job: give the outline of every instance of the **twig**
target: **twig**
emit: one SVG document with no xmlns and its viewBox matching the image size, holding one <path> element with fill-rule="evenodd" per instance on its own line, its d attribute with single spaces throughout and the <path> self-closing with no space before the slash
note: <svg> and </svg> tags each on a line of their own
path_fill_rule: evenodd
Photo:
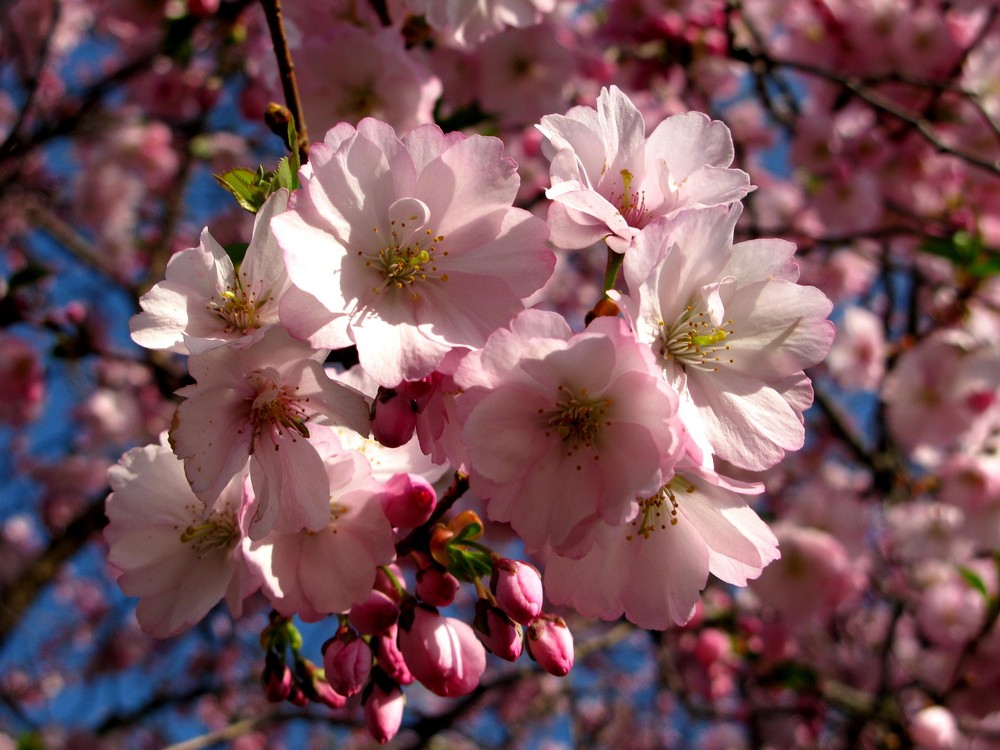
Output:
<svg viewBox="0 0 1000 750">
<path fill-rule="evenodd" d="M 66 528 L 60 536 L 51 540 L 47 548 L 12 582 L 0 590 L 0 649 L 19 622 L 21 618 L 40 593 L 60 572 L 64 563 L 73 557 L 89 540 L 94 534 L 103 529 L 107 522 L 104 510 L 104 498 L 86 507 Z"/>
<path fill-rule="evenodd" d="M 274 48 L 283 90 L 287 106 L 292 116 L 298 136 L 298 147 L 300 162 L 304 164 L 308 161 L 309 138 L 290 49 L 284 26 L 281 7 L 281 0 L 261 0 Z"/>
<path fill-rule="evenodd" d="M 232 740 L 268 723 L 286 718 L 293 718 L 276 709 L 272 709 L 251 717 L 233 723 L 219 729 L 182 742 L 172 744 L 163 748 L 163 750 L 199 750 L 228 740 Z"/>
</svg>

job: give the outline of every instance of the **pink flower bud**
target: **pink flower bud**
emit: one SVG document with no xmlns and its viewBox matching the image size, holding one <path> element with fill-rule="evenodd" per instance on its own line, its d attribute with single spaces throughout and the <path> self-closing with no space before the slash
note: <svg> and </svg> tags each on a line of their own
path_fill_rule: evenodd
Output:
<svg viewBox="0 0 1000 750">
<path fill-rule="evenodd" d="M 262 677 L 265 695 L 270 702 L 281 702 L 288 698 L 293 684 L 292 672 L 280 657 L 269 651 L 265 658 L 265 665 Z"/>
<path fill-rule="evenodd" d="M 572 668 L 574 661 L 574 648 L 572 634 L 561 617 L 550 615 L 542 615 L 529 626 L 527 632 L 527 643 L 530 656 L 547 672 L 556 676 L 565 676 Z"/>
<path fill-rule="evenodd" d="M 456 577 L 436 566 L 431 566 L 417 572 L 417 579 L 416 592 L 419 599 L 430 606 L 444 607 L 450 605 L 453 601 L 460 587 L 460 583 Z"/>
<path fill-rule="evenodd" d="M 408 616 L 401 621 L 399 636 L 399 647 L 413 676 L 435 694 L 444 697 L 455 697 L 470 693 L 477 685 L 486 665 L 485 649 L 469 625 L 454 618 L 444 617 L 434 610 L 417 607 L 412 610 L 412 617 Z"/>
<path fill-rule="evenodd" d="M 199 17 L 205 17 L 213 14 L 218 11 L 220 4 L 220 0 L 187 0 L 189 14 Z"/>
<path fill-rule="evenodd" d="M 360 692 L 367 681 L 372 667 L 372 652 L 368 644 L 362 639 L 349 637 L 345 640 L 338 638 L 330 642 L 324 652 L 324 667 L 326 679 L 337 693 L 350 697 Z"/>
<path fill-rule="evenodd" d="M 412 683 L 414 679 L 398 646 L 397 640 L 398 626 L 394 625 L 387 632 L 375 637 L 372 642 L 374 654 L 378 661 L 379 666 L 397 683 L 401 685 L 407 685 Z"/>
<path fill-rule="evenodd" d="M 490 587 L 496 598 L 498 606 L 513 620 L 523 625 L 528 625 L 541 613 L 543 598 L 543 589 L 540 575 L 534 567 L 526 563 L 505 558 L 494 561 Z"/>
<path fill-rule="evenodd" d="M 911 719 L 909 728 L 912 740 L 928 750 L 950 750 L 958 746 L 961 736 L 955 717 L 949 710 L 941 706 L 932 705 L 924 708 L 917 712 Z"/>
<path fill-rule="evenodd" d="M 499 657 L 508 661 L 516 661 L 521 654 L 523 647 L 522 630 L 520 625 L 514 621 L 498 607 L 494 606 L 484 599 L 479 599 L 476 605 L 476 613 L 473 623 L 473 628 L 478 638 L 489 651 Z"/>
<path fill-rule="evenodd" d="M 300 686 L 293 683 L 291 686 L 287 700 L 294 705 L 300 707 L 305 707 L 308 703 L 308 699 Z"/>
<path fill-rule="evenodd" d="M 392 389 L 380 387 L 373 405 L 372 430 L 373 437 L 384 446 L 391 448 L 402 446 L 412 438 L 416 425 L 416 409 L 412 400 Z"/>
<path fill-rule="evenodd" d="M 379 684 L 375 684 L 364 705 L 364 717 L 369 734 L 380 744 L 385 744 L 395 736 L 401 725 L 405 703 L 405 697 L 397 685 L 389 690 L 384 690 Z"/>
<path fill-rule="evenodd" d="M 295 664 L 296 685 L 305 699 L 322 703 L 331 708 L 336 709 L 344 707 L 347 701 L 346 697 L 336 692 L 314 664 L 305 658 Z"/>
<path fill-rule="evenodd" d="M 313 694 L 310 699 L 322 703 L 332 709 L 336 709 L 343 708 L 347 702 L 347 698 L 342 694 L 337 691 L 326 681 L 322 679 L 316 679 L 313 683 L 312 688 Z"/>
<path fill-rule="evenodd" d="M 427 521 L 433 512 L 437 501 L 436 493 L 431 485 L 421 477 L 404 473 L 399 473 L 392 476 L 385 484 L 385 491 L 382 497 L 382 509 L 391 526 L 401 528 L 415 528 Z"/>
<path fill-rule="evenodd" d="M 397 622 L 399 615 L 399 608 L 396 602 L 383 592 L 373 590 L 365 601 L 356 603 L 351 607 L 348 617 L 350 623 L 361 635 L 376 635 L 384 632 Z"/>
</svg>

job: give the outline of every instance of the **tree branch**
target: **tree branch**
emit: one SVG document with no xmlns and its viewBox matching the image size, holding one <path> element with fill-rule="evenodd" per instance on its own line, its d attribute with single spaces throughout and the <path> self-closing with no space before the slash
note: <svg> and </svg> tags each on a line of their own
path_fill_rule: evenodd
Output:
<svg viewBox="0 0 1000 750">
<path fill-rule="evenodd" d="M 290 49 L 284 27 L 280 0 L 261 0 L 273 44 L 286 103 L 295 124 L 298 138 L 298 148 L 300 161 L 303 165 L 308 160 L 309 138 Z"/>
</svg>

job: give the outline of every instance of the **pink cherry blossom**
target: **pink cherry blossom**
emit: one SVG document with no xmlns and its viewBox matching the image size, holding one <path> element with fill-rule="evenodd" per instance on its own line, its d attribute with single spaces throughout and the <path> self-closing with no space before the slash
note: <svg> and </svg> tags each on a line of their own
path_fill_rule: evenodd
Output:
<svg viewBox="0 0 1000 750">
<path fill-rule="evenodd" d="M 671 222 L 649 225 L 624 261 L 625 278 L 634 296 L 625 300 L 639 339 L 650 344 L 668 381 L 681 395 L 681 413 L 688 431 L 707 442 L 705 448 L 737 466 L 758 471 L 773 465 L 788 451 L 800 449 L 804 439 L 802 413 L 812 401 L 812 386 L 802 370 L 823 360 L 833 339 L 833 326 L 826 318 L 833 305 L 818 289 L 797 284 L 798 271 L 792 260 L 794 246 L 784 241 L 764 239 L 732 244 L 733 230 L 741 210 L 738 205 L 685 212 Z"/>
<path fill-rule="evenodd" d="M 0 333 L 0 423 L 22 426 L 35 419 L 40 414 L 45 393 L 45 384 L 42 364 L 37 350 L 26 341 L 16 336 Z"/>
<path fill-rule="evenodd" d="M 1000 357 L 995 347 L 982 347 L 966 336 L 957 336 L 945 333 L 924 339 L 911 349 L 902 353 L 885 379 L 881 394 L 887 406 L 888 425 L 893 436 L 907 451 L 934 450 L 956 445 L 963 440 L 976 441 L 976 432 L 987 432 L 995 421 L 1000 405 L 996 385 L 1000 380 Z"/>
<path fill-rule="evenodd" d="M 587 247 L 604 237 L 612 251 L 623 252 L 633 244 L 637 233 L 657 217 L 671 217 L 685 207 L 713 206 L 739 200 L 751 189 L 747 173 L 729 168 L 734 156 L 731 134 L 724 124 L 694 112 L 671 116 L 659 124 L 647 139 L 641 112 L 617 86 L 602 89 L 596 108 L 576 106 L 565 115 L 546 115 L 538 126 L 545 137 L 542 149 L 551 162 L 551 186 L 545 193 L 553 202 L 548 217 L 554 245 L 571 249 Z"/>
<path fill-rule="evenodd" d="M 681 431 L 675 419 L 676 398 L 656 371 L 648 349 L 634 340 L 620 320 L 599 317 L 585 332 L 574 335 L 560 315 L 529 309 L 491 337 L 483 350 L 470 353 L 459 366 L 454 379 L 465 391 L 457 407 L 467 414 L 463 434 L 468 450 L 472 488 L 487 500 L 487 512 L 492 519 L 510 523 L 531 550 L 548 543 L 566 555 L 577 545 L 586 550 L 588 533 L 601 521 L 617 525 L 628 519 L 636 496 L 654 491 L 661 483 L 661 470 L 672 465 L 681 446 Z"/>
<path fill-rule="evenodd" d="M 883 321 L 873 313 L 862 308 L 853 307 L 845 311 L 843 319 L 837 328 L 837 334 L 826 360 L 827 366 L 841 387 L 871 390 L 876 390 L 882 382 L 886 364 L 886 349 Z"/>
<path fill-rule="evenodd" d="M 403 134 L 423 123 L 432 122 L 434 104 L 441 94 L 441 82 L 426 69 L 415 56 L 407 53 L 402 35 L 396 28 L 381 28 L 371 31 L 346 22 L 316 24 L 314 20 L 303 31 L 303 38 L 293 49 L 300 90 L 305 109 L 305 118 L 311 130 L 323 132 L 341 122 L 355 123 L 368 115 L 384 121 Z M 281 98 L 281 85 L 276 66 L 271 77 L 272 96 Z M 339 75 L 329 75 L 330 70 L 337 70 Z"/>
<path fill-rule="evenodd" d="M 494 561 L 490 585 L 490 589 L 495 596 L 499 607 L 516 622 L 525 625 L 530 624 L 541 612 L 543 601 L 543 587 L 541 578 L 537 570 L 529 564 L 507 558 L 501 558 Z"/>
<path fill-rule="evenodd" d="M 525 27 L 540 23 L 543 13 L 549 13 L 555 8 L 556 0 L 482 0 L 473 4 L 462 0 L 406 0 L 412 12 L 426 14 L 427 21 L 431 26 L 444 32 L 447 39 L 460 46 L 474 46 L 487 37 L 495 34 L 506 27 Z"/>
<path fill-rule="evenodd" d="M 368 118 L 354 128 L 341 124 L 328 133 L 324 142 L 313 146 L 309 164 L 301 170 L 302 189 L 296 192 L 289 211 L 273 220 L 272 228 L 284 251 L 288 272 L 298 291 L 282 300 L 282 319 L 292 332 L 318 346 L 336 348 L 356 343 L 362 367 L 377 383 L 389 387 L 428 376 L 453 346 L 480 347 L 492 330 L 504 325 L 524 307 L 521 300 L 537 290 L 550 275 L 555 258 L 543 243 L 548 233 L 543 222 L 525 211 L 510 207 L 519 186 L 514 163 L 501 157 L 502 144 L 498 139 L 444 132 L 432 125 L 418 127 L 400 140 L 389 126 Z"/>
<path fill-rule="evenodd" d="M 321 459 L 327 482 L 327 513 L 324 527 L 293 534 L 273 533 L 253 544 L 248 554 L 251 562 L 261 573 L 265 592 L 275 609 L 287 616 L 297 615 L 307 621 L 316 621 L 329 614 L 345 612 L 355 603 L 368 597 L 374 584 L 376 567 L 391 563 L 395 556 L 391 527 L 381 511 L 381 485 L 370 478 L 370 467 L 362 455 L 352 450 L 323 455 Z"/>
<path fill-rule="evenodd" d="M 257 540 L 273 528 L 283 533 L 325 529 L 329 522 L 329 489 L 326 469 L 314 445 L 310 443 L 308 423 L 324 418 L 368 434 L 368 404 L 361 394 L 327 377 L 320 363 L 326 354 L 292 338 L 281 326 L 270 328 L 258 342 L 246 348 L 221 347 L 190 357 L 189 368 L 197 383 L 179 391 L 187 399 L 179 405 L 171 433 L 171 443 L 184 464 L 192 489 L 209 507 L 229 479 L 243 469 L 249 459 L 255 498 L 249 521 L 249 536 Z"/>
<path fill-rule="evenodd" d="M 585 616 L 613 620 L 623 615 L 639 627 L 662 630 L 689 621 L 710 573 L 730 584 L 742 586 L 759 575 L 766 565 L 779 557 L 777 539 L 750 507 L 741 495 L 762 491 L 760 485 L 742 485 L 686 463 L 684 468 L 656 492 L 638 499 L 639 512 L 627 525 L 603 526 L 592 549 L 578 561 L 556 555 L 548 556 L 545 571 L 546 594 L 553 603 L 569 605 Z"/>
<path fill-rule="evenodd" d="M 122 572 L 117 580 L 124 594 L 141 598 L 136 613 L 142 629 L 158 637 L 172 636 L 200 621 L 224 596 L 234 616 L 241 613 L 243 599 L 261 584 L 245 565 L 239 516 L 243 501 L 244 476 L 236 476 L 227 483 L 211 510 L 193 494 L 185 478 L 183 464 L 171 451 L 164 436 L 160 443 L 129 450 L 108 474 L 112 490 L 106 505 L 109 524 L 104 533 L 109 546 L 109 561 Z"/>
<path fill-rule="evenodd" d="M 838 540 L 826 532 L 781 521 L 773 529 L 782 550 L 781 560 L 768 567 L 750 586 L 764 605 L 775 610 L 786 624 L 795 629 L 827 621 L 834 611 L 857 593 L 863 581 L 843 546 Z"/>
<path fill-rule="evenodd" d="M 259 340 L 268 327 L 278 324 L 278 302 L 289 284 L 282 257 L 270 230 L 270 219 L 285 210 L 289 194 L 282 190 L 272 195 L 256 215 L 253 234 L 243 261 L 237 270 L 227 253 L 205 228 L 199 247 L 182 251 L 172 256 L 167 266 L 165 279 L 157 284 L 139 300 L 142 311 L 130 320 L 133 341 L 145 347 L 183 353 L 199 353 L 229 342 L 237 342 L 245 346 Z"/>
</svg>

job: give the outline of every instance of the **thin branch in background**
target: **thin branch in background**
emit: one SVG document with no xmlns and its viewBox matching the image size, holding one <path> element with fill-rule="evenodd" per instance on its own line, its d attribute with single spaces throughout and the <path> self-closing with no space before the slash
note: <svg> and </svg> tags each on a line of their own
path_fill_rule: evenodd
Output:
<svg viewBox="0 0 1000 750">
<path fill-rule="evenodd" d="M 52 17 L 50 25 L 43 39 L 41 47 L 38 53 L 38 60 L 35 69 L 24 82 L 25 92 L 25 100 L 18 113 L 17 118 L 11 127 L 7 136 L 0 148 L 0 154 L 5 153 L 9 144 L 17 141 L 20 137 L 20 133 L 32 110 L 38 93 L 42 73 L 48 63 L 52 39 L 58 26 L 62 10 L 62 0 L 57 0 L 52 5 Z"/>
<path fill-rule="evenodd" d="M 43 231 L 69 251 L 83 264 L 97 270 L 113 282 L 132 292 L 128 285 L 119 276 L 120 268 L 113 263 L 109 257 L 102 255 L 94 245 L 65 221 L 48 205 L 37 196 L 23 197 L 25 212 L 32 224 Z"/>
<path fill-rule="evenodd" d="M 802 61 L 774 58 L 763 44 L 763 37 L 747 17 L 739 0 L 730 0 L 730 9 L 740 12 L 740 17 L 757 48 L 756 52 L 748 47 L 733 48 L 730 52 L 733 58 L 750 65 L 752 70 L 762 68 L 770 73 L 773 80 L 781 81 L 774 71 L 784 68 L 821 78 L 838 85 L 876 110 L 899 120 L 919 134 L 938 151 L 958 158 L 971 165 L 987 171 L 995 176 L 1000 176 L 1000 162 L 988 160 L 945 143 L 935 132 L 925 117 L 906 111 L 878 92 L 862 78 L 838 73 L 818 65 Z"/>
<path fill-rule="evenodd" d="M 308 161 L 309 138 L 290 49 L 284 26 L 281 7 L 281 0 L 261 0 L 273 44 L 286 103 L 295 124 L 298 138 L 298 147 L 300 162 L 304 164 Z"/>
<path fill-rule="evenodd" d="M 30 563 L 27 569 L 0 591 L 0 650 L 21 619 L 21 618 L 44 588 L 55 579 L 67 561 L 73 557 L 89 540 L 108 523 L 104 510 L 104 498 L 90 504 L 69 524 L 61 535 L 51 540 L 47 548 Z"/>
</svg>

